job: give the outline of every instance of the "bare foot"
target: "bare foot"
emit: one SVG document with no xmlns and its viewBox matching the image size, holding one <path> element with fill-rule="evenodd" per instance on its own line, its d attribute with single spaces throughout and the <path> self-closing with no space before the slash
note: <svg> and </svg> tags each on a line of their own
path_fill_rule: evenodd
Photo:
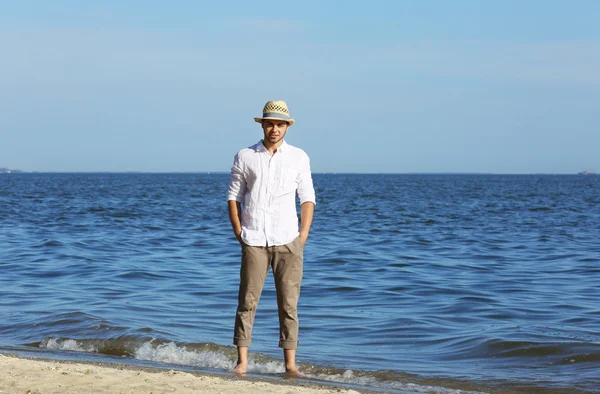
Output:
<svg viewBox="0 0 600 394">
<path fill-rule="evenodd" d="M 307 376 L 303 374 L 294 366 L 295 367 L 287 368 L 286 369 L 285 376 L 283 376 L 287 379 L 302 378 L 306 378 Z"/>
<path fill-rule="evenodd" d="M 246 363 L 238 363 L 237 366 L 231 371 L 239 375 L 246 375 L 247 371 L 248 364 Z"/>
<path fill-rule="evenodd" d="M 248 365 L 248 346 L 239 346 L 237 347 L 238 357 L 237 362 L 235 367 L 232 372 L 236 373 L 238 375 L 245 375 L 247 371 Z"/>
</svg>

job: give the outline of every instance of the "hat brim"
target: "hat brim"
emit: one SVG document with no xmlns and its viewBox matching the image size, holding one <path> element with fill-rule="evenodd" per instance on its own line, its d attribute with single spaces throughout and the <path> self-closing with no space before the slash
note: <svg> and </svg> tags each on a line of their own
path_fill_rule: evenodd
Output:
<svg viewBox="0 0 600 394">
<path fill-rule="evenodd" d="M 262 123 L 263 120 L 275 120 L 284 121 L 288 123 L 289 123 L 290 126 L 295 123 L 295 120 L 291 118 L 287 119 L 280 118 L 276 117 L 267 117 L 261 118 L 255 117 L 254 120 L 258 123 Z"/>
</svg>

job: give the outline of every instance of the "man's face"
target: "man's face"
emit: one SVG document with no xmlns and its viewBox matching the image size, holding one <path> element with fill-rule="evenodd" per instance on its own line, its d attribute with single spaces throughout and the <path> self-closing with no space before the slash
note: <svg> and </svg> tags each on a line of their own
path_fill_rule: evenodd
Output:
<svg viewBox="0 0 600 394">
<path fill-rule="evenodd" d="M 264 133 L 264 140 L 270 143 L 275 145 L 282 141 L 290 125 L 286 121 L 280 120 L 262 120 L 262 126 Z"/>
</svg>

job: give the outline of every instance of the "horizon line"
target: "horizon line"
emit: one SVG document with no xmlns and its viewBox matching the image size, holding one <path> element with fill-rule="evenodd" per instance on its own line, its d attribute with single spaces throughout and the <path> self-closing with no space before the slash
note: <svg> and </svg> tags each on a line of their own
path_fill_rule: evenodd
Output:
<svg viewBox="0 0 600 394">
<path fill-rule="evenodd" d="M 402 175 L 585 175 L 577 172 L 558 172 L 554 173 L 550 172 L 546 173 L 542 172 L 506 173 L 494 172 L 422 172 L 418 171 L 406 172 L 348 172 L 326 171 L 312 171 L 312 175 Z M 12 175 L 13 174 L 230 174 L 230 171 L 80 171 L 76 170 L 64 171 L 34 171 L 10 170 L 13 172 L 0 172 L 2 174 Z M 597 175 L 593 172 L 588 175 Z"/>
</svg>

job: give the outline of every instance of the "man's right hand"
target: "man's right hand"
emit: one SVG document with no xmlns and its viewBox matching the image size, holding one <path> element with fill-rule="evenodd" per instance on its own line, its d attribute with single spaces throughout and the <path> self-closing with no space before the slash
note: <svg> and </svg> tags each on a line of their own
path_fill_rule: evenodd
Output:
<svg viewBox="0 0 600 394">
<path fill-rule="evenodd" d="M 237 239 L 240 244 L 241 245 L 242 245 L 243 247 L 244 243 L 241 236 L 241 231 L 237 232 L 235 232 L 235 235 Z"/>
<path fill-rule="evenodd" d="M 240 203 L 231 199 L 228 203 L 228 208 L 229 216 L 233 231 L 238 241 L 242 245 L 244 245 L 241 235 L 242 234 L 241 213 L 242 212 Z"/>
</svg>

